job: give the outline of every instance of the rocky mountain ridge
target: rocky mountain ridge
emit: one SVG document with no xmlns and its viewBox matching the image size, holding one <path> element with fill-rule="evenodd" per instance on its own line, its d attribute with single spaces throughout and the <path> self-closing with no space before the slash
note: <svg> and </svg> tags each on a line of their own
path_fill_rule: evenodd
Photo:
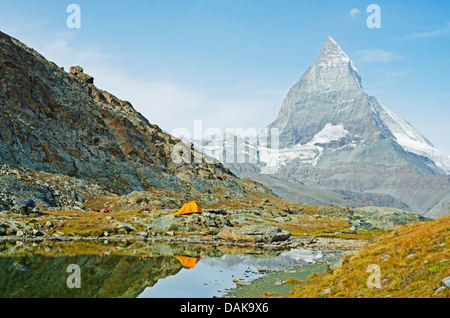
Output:
<svg viewBox="0 0 450 318">
<path fill-rule="evenodd" d="M 92 76 L 86 74 L 81 66 L 73 67 L 67 72 L 18 40 L 0 32 L 0 162 L 6 169 L 24 169 L 44 174 L 65 176 L 79 180 L 90 189 L 98 188 L 115 195 L 125 195 L 134 191 L 165 189 L 177 198 L 218 189 L 245 194 L 247 185 L 219 162 L 200 153 L 191 144 L 185 144 L 150 122 L 134 109 L 130 103 L 96 87 Z M 17 199 L 19 191 L 10 191 L 19 180 L 10 177 L 2 179 L 5 191 Z M 43 198 L 37 190 L 34 198 L 31 192 L 29 196 L 46 205 L 56 204 L 60 206 L 65 204 L 57 199 Z M 263 193 L 270 192 L 266 187 L 253 184 L 252 188 Z M 183 155 L 189 155 L 188 160 L 174 160 Z M 75 200 L 78 204 L 72 205 L 82 208 L 81 200 Z"/>
</svg>

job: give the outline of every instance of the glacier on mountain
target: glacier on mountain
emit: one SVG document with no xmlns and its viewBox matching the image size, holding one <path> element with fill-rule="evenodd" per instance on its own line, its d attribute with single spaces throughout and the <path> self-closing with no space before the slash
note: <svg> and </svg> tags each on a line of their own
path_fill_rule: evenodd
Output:
<svg viewBox="0 0 450 318">
<path fill-rule="evenodd" d="M 383 105 L 381 105 L 383 111 L 379 112 L 381 118 L 394 136 L 397 143 L 406 151 L 428 158 L 433 161 L 438 168 L 448 175 L 450 174 L 450 157 L 435 147 L 416 129 L 414 127 L 392 111 Z"/>
<path fill-rule="evenodd" d="M 226 136 L 226 142 L 212 139 L 197 142 L 201 149 L 206 153 L 224 162 L 238 175 L 272 174 L 277 178 L 293 181 L 327 191 L 337 191 L 340 195 L 370 204 L 405 209 L 424 215 L 428 213 L 433 216 L 449 214 L 448 195 L 450 191 L 450 157 L 434 147 L 417 129 L 364 91 L 360 74 L 348 56 L 332 38 L 328 37 L 322 45 L 320 55 L 289 90 L 276 119 L 255 137 Z M 277 182 L 278 186 L 273 188 L 281 196 L 288 192 L 292 193 L 292 188 L 282 189 L 281 183 Z M 271 187 L 270 182 L 276 179 L 268 177 L 260 181 L 268 180 L 266 186 Z M 272 143 L 258 142 L 270 139 Z M 278 131 L 274 136 L 271 131 Z"/>
</svg>

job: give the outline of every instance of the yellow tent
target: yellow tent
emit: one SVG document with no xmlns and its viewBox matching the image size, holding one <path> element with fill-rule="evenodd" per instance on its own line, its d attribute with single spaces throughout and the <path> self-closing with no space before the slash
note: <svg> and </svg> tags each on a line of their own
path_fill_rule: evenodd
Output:
<svg viewBox="0 0 450 318">
<path fill-rule="evenodd" d="M 195 201 L 190 201 L 192 202 L 185 203 L 174 215 L 188 214 L 193 213 L 202 213 L 202 211 Z"/>
<path fill-rule="evenodd" d="M 173 256 L 179 260 L 183 267 L 190 268 L 194 268 L 200 259 L 200 257 L 196 257 L 180 256 Z"/>
</svg>

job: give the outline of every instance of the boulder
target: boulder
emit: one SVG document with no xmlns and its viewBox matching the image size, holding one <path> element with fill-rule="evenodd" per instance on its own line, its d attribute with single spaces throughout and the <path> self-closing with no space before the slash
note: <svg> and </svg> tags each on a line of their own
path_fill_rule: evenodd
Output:
<svg viewBox="0 0 450 318">
<path fill-rule="evenodd" d="M 129 232 L 136 231 L 136 229 L 131 225 L 123 222 L 119 222 L 116 227 L 117 230 L 119 234 L 128 234 Z"/>
<path fill-rule="evenodd" d="M 445 277 L 442 281 L 441 280 L 443 286 L 448 287 L 446 288 L 450 288 L 450 276 Z"/>
<path fill-rule="evenodd" d="M 391 230 L 400 225 L 405 225 L 411 223 L 415 223 L 430 220 L 422 216 L 399 209 L 382 207 L 367 206 L 365 207 L 356 208 L 351 214 L 349 218 L 349 222 L 350 226 L 358 230 L 365 230 L 378 229 Z"/>
<path fill-rule="evenodd" d="M 0 224 L 0 236 L 2 236 L 6 235 L 7 230 L 7 226 L 3 225 L 5 224 Z"/>
<path fill-rule="evenodd" d="M 281 229 L 275 226 L 265 225 L 248 225 L 240 228 L 230 227 L 226 227 L 221 231 L 217 235 L 217 237 L 228 240 L 238 241 L 259 242 L 267 242 L 282 241 L 288 239 L 292 233 Z"/>
<path fill-rule="evenodd" d="M 228 211 L 223 209 L 203 209 L 203 212 L 206 213 L 214 214 L 227 215 L 228 213 Z"/>
</svg>

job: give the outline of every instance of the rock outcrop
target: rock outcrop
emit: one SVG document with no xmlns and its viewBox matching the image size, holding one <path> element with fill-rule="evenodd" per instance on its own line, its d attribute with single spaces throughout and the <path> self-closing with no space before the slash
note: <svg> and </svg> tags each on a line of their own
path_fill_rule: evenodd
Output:
<svg viewBox="0 0 450 318">
<path fill-rule="evenodd" d="M 349 224 L 359 230 L 364 230 L 379 229 L 390 230 L 395 229 L 397 226 L 431 220 L 420 215 L 410 213 L 399 209 L 376 207 L 364 207 L 355 209 L 349 218 Z"/>
<path fill-rule="evenodd" d="M 291 234 L 290 232 L 281 229 L 275 226 L 265 225 L 248 225 L 240 228 L 226 227 L 216 235 L 223 239 L 235 241 L 262 242 L 270 242 L 283 241 L 289 238 Z"/>
<path fill-rule="evenodd" d="M 87 74 L 85 74 L 83 68 L 79 66 L 73 66 L 72 68 L 71 66 L 69 73 L 74 76 L 80 79 L 83 83 L 90 84 L 94 84 L 94 78 L 91 76 Z"/>
<path fill-rule="evenodd" d="M 19 41 L 0 32 L 0 163 L 14 169 L 20 168 L 73 178 L 86 185 L 91 185 L 115 195 L 126 195 L 134 191 L 146 191 L 154 189 L 164 189 L 175 194 L 204 193 L 213 189 L 222 189 L 243 195 L 247 192 L 241 180 L 216 160 L 209 158 L 152 124 L 132 107 L 130 103 L 96 87 L 92 76 L 86 74 L 81 66 L 72 67 L 68 73 Z M 11 176 L 4 176 L 0 181 L 3 185 L 4 205 L 6 201 L 6 191 L 10 195 L 17 194 L 25 181 Z M 26 191 L 22 193 L 47 206 L 63 206 L 64 202 L 55 202 L 55 192 L 42 190 L 40 195 L 34 196 Z M 268 191 L 264 186 L 252 185 L 262 191 Z M 85 192 L 74 201 L 81 202 L 82 196 L 87 197 Z"/>
</svg>

